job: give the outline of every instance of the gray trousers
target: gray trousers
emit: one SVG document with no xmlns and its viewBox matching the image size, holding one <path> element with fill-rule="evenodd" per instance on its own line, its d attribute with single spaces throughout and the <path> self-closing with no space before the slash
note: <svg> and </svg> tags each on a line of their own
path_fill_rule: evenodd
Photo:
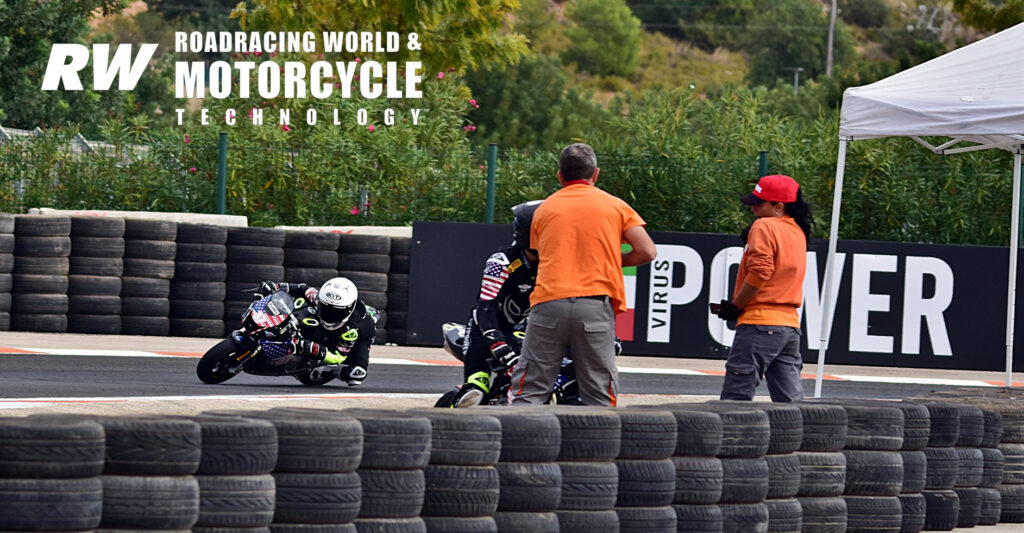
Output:
<svg viewBox="0 0 1024 533">
<path fill-rule="evenodd" d="M 586 405 L 615 406 L 618 392 L 618 378 L 614 351 L 615 329 L 615 315 L 608 296 L 599 299 L 576 297 L 540 303 L 531 308 L 525 339 L 520 360 L 512 376 L 508 395 L 509 403 L 515 405 L 543 404 L 549 398 L 560 369 L 563 356 L 570 350 L 575 365 L 578 385 L 582 402 Z"/>
<path fill-rule="evenodd" d="M 772 402 L 792 402 L 802 400 L 804 396 L 800 373 L 802 366 L 802 359 L 799 350 L 801 333 L 799 329 L 785 326 L 769 326 L 744 324 L 737 327 L 732 347 L 726 365 L 726 373 L 720 398 L 726 400 L 751 400 L 763 376 L 766 380 Z"/>
</svg>

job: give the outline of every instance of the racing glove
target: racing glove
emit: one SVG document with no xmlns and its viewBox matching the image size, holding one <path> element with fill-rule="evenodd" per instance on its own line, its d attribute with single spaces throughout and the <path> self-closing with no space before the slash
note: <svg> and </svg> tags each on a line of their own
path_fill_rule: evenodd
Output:
<svg viewBox="0 0 1024 533">
<path fill-rule="evenodd" d="M 281 284 L 271 280 L 265 280 L 258 285 L 254 290 L 253 294 L 254 298 L 259 299 L 274 293 L 282 288 Z"/>
<path fill-rule="evenodd" d="M 518 353 L 504 341 L 499 341 L 492 344 L 490 347 L 491 354 L 504 365 L 508 367 L 514 367 L 519 357 Z"/>
<path fill-rule="evenodd" d="M 320 344 L 310 340 L 301 338 L 293 338 L 292 341 L 293 349 L 294 353 L 304 354 L 321 357 L 321 352 L 324 352 Z"/>
<path fill-rule="evenodd" d="M 736 321 L 742 310 L 742 309 L 733 304 L 732 301 L 723 299 L 720 303 L 720 308 L 717 314 L 717 316 L 723 320 L 730 321 Z"/>
</svg>

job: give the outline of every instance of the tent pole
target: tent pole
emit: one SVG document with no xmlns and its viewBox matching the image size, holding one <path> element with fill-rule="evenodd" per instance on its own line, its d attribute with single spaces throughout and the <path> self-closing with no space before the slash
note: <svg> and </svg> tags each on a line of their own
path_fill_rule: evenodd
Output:
<svg viewBox="0 0 1024 533">
<path fill-rule="evenodd" d="M 1009 263 L 1007 309 L 1006 350 L 1006 387 L 1012 387 L 1014 331 L 1015 298 L 1017 271 L 1017 265 L 1020 217 L 1019 213 L 1020 203 L 1021 173 L 1021 150 L 1019 146 L 1014 154 L 1013 181 L 1013 203 L 1011 217 L 1011 232 L 1009 244 Z"/>
<path fill-rule="evenodd" d="M 830 229 L 830 233 L 825 272 L 823 307 L 821 311 L 821 325 L 814 398 L 821 398 L 824 363 L 830 334 L 832 301 L 835 255 L 836 251 L 846 157 L 848 138 L 840 137 Z"/>
</svg>

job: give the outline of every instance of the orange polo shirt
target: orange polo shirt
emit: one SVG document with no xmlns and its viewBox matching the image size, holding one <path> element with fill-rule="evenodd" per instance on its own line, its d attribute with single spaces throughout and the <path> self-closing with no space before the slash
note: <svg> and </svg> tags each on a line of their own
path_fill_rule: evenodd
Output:
<svg viewBox="0 0 1024 533">
<path fill-rule="evenodd" d="M 645 225 L 644 220 L 624 201 L 594 186 L 586 184 L 571 184 L 550 195 L 535 212 L 531 227 L 531 245 L 537 249 L 539 258 L 536 284 L 531 297 L 531 305 L 571 297 L 608 295 L 617 314 L 625 311 L 625 290 L 622 269 L 622 234 L 629 228 Z"/>
<path fill-rule="evenodd" d="M 734 294 L 738 292 L 745 282 L 759 290 L 740 315 L 736 324 L 750 324 L 801 327 L 797 310 L 802 302 L 802 290 L 806 268 L 806 239 L 804 233 L 790 216 L 758 218 L 753 224 L 739 267 Z"/>
</svg>

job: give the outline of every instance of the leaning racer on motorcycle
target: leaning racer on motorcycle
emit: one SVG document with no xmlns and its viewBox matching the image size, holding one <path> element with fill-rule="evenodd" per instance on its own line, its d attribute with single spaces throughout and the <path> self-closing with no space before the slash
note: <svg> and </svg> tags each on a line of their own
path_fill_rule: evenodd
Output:
<svg viewBox="0 0 1024 533">
<path fill-rule="evenodd" d="M 327 281 L 318 289 L 303 284 L 280 283 L 270 280 L 262 282 L 254 295 L 257 299 L 280 290 L 288 292 L 295 300 L 295 309 L 293 315 L 298 321 L 300 335 L 292 339 L 293 351 L 319 359 L 323 363 L 312 370 L 314 377 L 322 372 L 333 373 L 350 386 L 360 385 L 367 375 L 370 348 L 374 340 L 379 314 L 377 310 L 359 300 L 357 287 L 346 277 L 336 277 Z"/>
<path fill-rule="evenodd" d="M 463 347 L 464 375 L 465 383 L 452 401 L 452 407 L 468 407 L 477 405 L 490 390 L 490 367 L 487 361 L 492 357 L 511 370 L 519 357 L 507 340 L 512 334 L 514 327 L 528 315 L 530 305 L 529 299 L 535 284 L 538 257 L 535 250 L 529 249 L 530 226 L 534 212 L 542 201 L 537 200 L 519 204 L 512 208 L 514 216 L 514 231 L 511 246 L 490 256 L 484 267 L 479 299 L 466 327 L 467 337 Z"/>
</svg>

